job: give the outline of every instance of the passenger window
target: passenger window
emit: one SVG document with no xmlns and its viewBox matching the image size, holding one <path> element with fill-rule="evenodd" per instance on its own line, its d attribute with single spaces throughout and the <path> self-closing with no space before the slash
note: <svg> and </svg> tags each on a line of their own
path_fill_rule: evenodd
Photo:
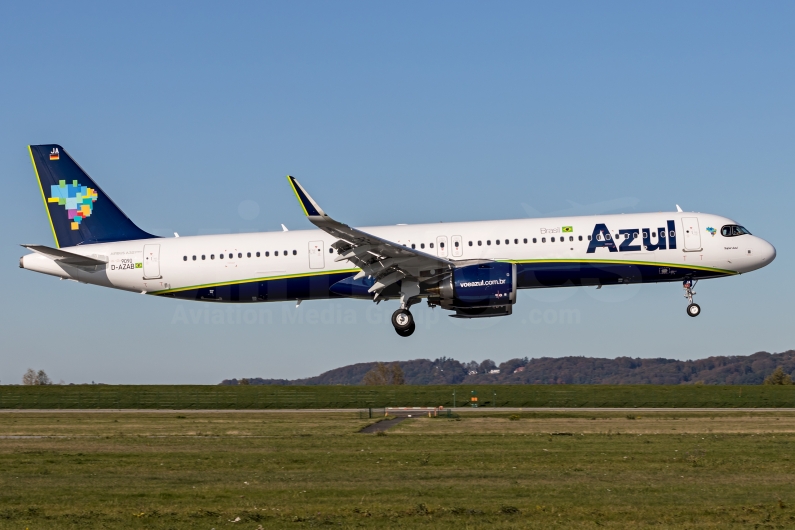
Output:
<svg viewBox="0 0 795 530">
<path fill-rule="evenodd" d="M 519 244 L 519 240 L 518 239 L 514 239 L 514 244 Z M 526 239 L 525 242 L 526 244 Z"/>
<path fill-rule="evenodd" d="M 490 246 L 491 244 L 491 240 L 487 240 L 486 244 L 488 245 L 486 246 Z"/>
<path fill-rule="evenodd" d="M 473 246 L 473 242 L 471 241 L 469 241 L 468 244 L 470 247 Z"/>
<path fill-rule="evenodd" d="M 288 251 L 286 250 L 284 250 L 283 253 L 284 256 L 287 256 L 288 255 Z"/>
<path fill-rule="evenodd" d="M 482 246 L 482 241 L 480 240 L 478 240 L 477 244 L 479 245 L 477 246 Z"/>
<path fill-rule="evenodd" d="M 583 241 L 583 237 L 581 235 L 579 236 L 578 237 L 578 241 Z"/>
<path fill-rule="evenodd" d="M 228 259 L 233 259 L 233 254 L 231 253 L 229 253 L 228 257 L 230 258 Z"/>
<path fill-rule="evenodd" d="M 293 255 L 297 255 L 297 250 L 293 250 Z"/>
<path fill-rule="evenodd" d="M 274 256 L 278 256 L 279 254 L 279 252 L 278 251 L 274 251 Z"/>
<path fill-rule="evenodd" d="M 269 255 L 269 251 L 265 251 L 265 257 L 269 257 L 270 253 Z"/>
<path fill-rule="evenodd" d="M 183 261 L 187 261 L 187 256 L 183 256 Z"/>
<path fill-rule="evenodd" d="M 429 246 L 430 248 L 434 248 L 434 243 L 430 243 Z"/>
<path fill-rule="evenodd" d="M 669 234 L 671 238 L 674 238 L 675 236 L 675 231 L 670 231 Z"/>
<path fill-rule="evenodd" d="M 646 232 L 641 233 L 643 234 L 643 238 L 645 239 L 648 238 L 648 233 Z"/>
<path fill-rule="evenodd" d="M 612 239 L 611 233 L 610 235 L 609 233 L 604 235 L 605 239 L 609 241 L 610 240 Z"/>
<path fill-rule="evenodd" d="M 224 254 L 219 254 L 219 259 L 223 259 L 224 258 Z"/>
<path fill-rule="evenodd" d="M 506 245 L 509 244 L 509 239 L 505 239 L 505 243 Z"/>
<path fill-rule="evenodd" d="M 627 233 L 624 234 L 624 239 L 629 239 L 629 234 Z"/>
<path fill-rule="evenodd" d="M 333 248 L 329 248 L 329 253 L 332 254 L 333 254 Z"/>
<path fill-rule="evenodd" d="M 251 258 L 251 254 L 249 251 L 247 254 L 247 258 Z"/>
<path fill-rule="evenodd" d="M 555 237 L 551 237 L 550 240 L 550 241 L 554 243 L 555 241 Z"/>
<path fill-rule="evenodd" d="M 528 243 L 528 239 L 526 238 L 523 239 L 524 244 L 527 244 Z"/>
<path fill-rule="evenodd" d="M 537 239 L 535 238 L 533 238 L 532 241 L 534 244 L 537 243 Z"/>
<path fill-rule="evenodd" d="M 542 237 L 541 240 L 542 243 L 545 243 L 546 242 L 546 238 L 544 237 Z"/>
<path fill-rule="evenodd" d="M 258 257 L 260 257 L 260 252 L 258 252 L 260 251 L 256 252 L 256 257 L 260 258 Z"/>
<path fill-rule="evenodd" d="M 215 258 L 214 254 L 211 254 L 210 259 L 212 260 L 216 259 Z"/>
<path fill-rule="evenodd" d="M 416 249 L 416 246 L 413 242 L 411 246 L 412 249 Z"/>
<path fill-rule="evenodd" d="M 499 240 L 495 240 L 495 244 L 498 245 L 500 245 L 500 240 L 498 239 Z"/>
<path fill-rule="evenodd" d="M 652 238 L 657 237 L 656 232 L 652 232 L 651 235 Z"/>
<path fill-rule="evenodd" d="M 192 258 L 193 261 L 196 261 L 197 259 L 196 255 L 193 255 Z"/>
<path fill-rule="evenodd" d="M 242 253 L 238 253 L 238 258 L 242 258 Z"/>
<path fill-rule="evenodd" d="M 424 249 L 425 248 L 425 244 L 423 243 L 421 243 L 420 246 L 421 249 Z"/>
<path fill-rule="evenodd" d="M 201 258 L 203 260 L 205 260 L 205 255 L 202 255 Z"/>
<path fill-rule="evenodd" d="M 569 236 L 569 241 L 574 241 L 574 237 L 573 236 Z"/>
</svg>

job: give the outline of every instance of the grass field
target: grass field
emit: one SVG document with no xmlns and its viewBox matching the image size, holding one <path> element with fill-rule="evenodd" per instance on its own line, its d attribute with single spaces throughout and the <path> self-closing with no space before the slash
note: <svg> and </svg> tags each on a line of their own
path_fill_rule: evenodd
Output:
<svg viewBox="0 0 795 530">
<path fill-rule="evenodd" d="M 730 407 L 795 407 L 795 386 L 640 385 L 514 385 L 394 386 L 384 387 L 350 386 L 117 386 L 95 385 L 10 386 L 0 386 L 0 409 L 82 409 L 105 408 L 160 409 L 253 409 L 358 408 L 396 406 L 463 406 L 469 403 L 474 391 L 481 407 Z"/>
<path fill-rule="evenodd" d="M 356 433 L 370 422 L 353 413 L 119 412 L 0 412 L 0 528 L 65 528 L 234 529 L 328 527 L 355 528 L 636 528 L 643 525 L 661 528 L 782 528 L 795 527 L 795 412 L 647 413 L 539 413 L 501 414 L 483 409 L 451 418 L 405 420 L 382 436 Z"/>
</svg>

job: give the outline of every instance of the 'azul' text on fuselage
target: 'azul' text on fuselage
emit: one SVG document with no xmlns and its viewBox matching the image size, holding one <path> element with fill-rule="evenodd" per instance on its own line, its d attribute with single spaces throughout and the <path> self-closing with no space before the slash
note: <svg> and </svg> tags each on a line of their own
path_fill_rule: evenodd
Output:
<svg viewBox="0 0 795 530">
<path fill-rule="evenodd" d="M 614 237 L 603 222 L 595 225 L 588 248 L 586 253 L 595 253 L 596 249 L 602 247 L 606 248 L 611 252 L 637 252 L 645 249 L 649 251 L 672 249 L 677 249 L 675 225 L 674 220 L 667 220 L 666 227 L 659 227 L 655 230 L 647 228 L 637 229 L 639 228 L 620 229 Z M 617 247 L 615 239 L 620 240 Z"/>
</svg>

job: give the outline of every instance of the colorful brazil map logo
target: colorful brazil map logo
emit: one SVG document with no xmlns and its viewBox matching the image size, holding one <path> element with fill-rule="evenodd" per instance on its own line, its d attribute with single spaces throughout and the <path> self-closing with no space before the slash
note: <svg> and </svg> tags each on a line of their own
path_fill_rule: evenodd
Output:
<svg viewBox="0 0 795 530">
<path fill-rule="evenodd" d="M 98 197 L 96 190 L 79 184 L 77 180 L 73 180 L 71 184 L 67 184 L 65 180 L 60 180 L 58 185 L 51 185 L 51 196 L 48 200 L 48 203 L 56 203 L 62 206 L 66 209 L 68 217 L 71 221 L 71 230 L 78 230 L 80 225 L 83 220 L 91 215 L 93 211 L 93 205 Z"/>
</svg>

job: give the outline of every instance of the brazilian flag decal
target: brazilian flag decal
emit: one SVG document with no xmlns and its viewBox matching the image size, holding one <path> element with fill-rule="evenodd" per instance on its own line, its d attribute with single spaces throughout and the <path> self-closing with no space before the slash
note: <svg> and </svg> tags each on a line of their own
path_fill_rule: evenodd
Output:
<svg viewBox="0 0 795 530">
<path fill-rule="evenodd" d="M 573 232 L 573 227 L 571 226 L 563 226 L 562 228 L 562 232 L 566 233 L 570 233 Z"/>
</svg>

